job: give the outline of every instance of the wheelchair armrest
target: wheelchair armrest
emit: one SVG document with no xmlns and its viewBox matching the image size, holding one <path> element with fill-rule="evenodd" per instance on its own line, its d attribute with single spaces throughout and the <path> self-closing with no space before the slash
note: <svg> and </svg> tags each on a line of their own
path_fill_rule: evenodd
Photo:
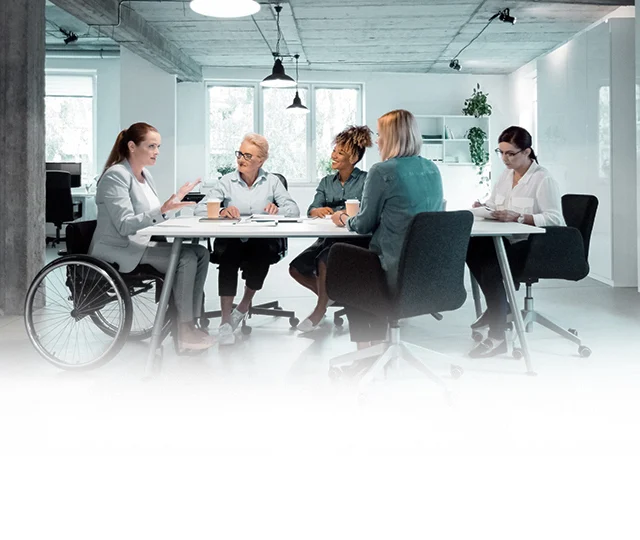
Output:
<svg viewBox="0 0 640 540">
<path fill-rule="evenodd" d="M 360 309 L 375 314 L 386 314 L 391 312 L 391 301 L 386 276 L 380 265 L 378 256 L 367 249 L 344 243 L 336 243 L 330 249 L 327 267 L 327 294 L 335 302 Z"/>
<path fill-rule="evenodd" d="M 589 272 L 589 266 L 585 255 L 583 238 L 579 230 L 573 227 L 555 226 L 545 227 L 546 232 L 542 234 L 531 234 L 528 240 L 529 246 L 522 266 L 516 277 L 520 281 L 525 281 L 529 279 L 547 278 L 554 279 L 564 279 L 577 281 L 587 276 Z"/>
</svg>

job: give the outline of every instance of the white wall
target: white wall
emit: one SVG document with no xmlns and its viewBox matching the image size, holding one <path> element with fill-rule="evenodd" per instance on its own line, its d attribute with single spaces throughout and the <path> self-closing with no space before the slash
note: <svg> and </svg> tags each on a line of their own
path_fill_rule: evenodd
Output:
<svg viewBox="0 0 640 540">
<path fill-rule="evenodd" d="M 548 168 L 559 183 L 562 193 L 591 193 L 598 197 L 600 204 L 592 238 L 590 260 L 592 277 L 617 286 L 633 286 L 637 285 L 636 258 L 636 211 L 628 201 L 635 201 L 635 178 L 631 179 L 629 171 L 635 169 L 635 152 L 624 153 L 623 138 L 628 137 L 635 143 L 635 108 L 632 104 L 633 86 L 629 81 L 635 66 L 627 59 L 633 57 L 633 21 L 628 19 L 613 19 L 580 35 L 562 47 L 537 60 L 538 116 L 538 142 L 541 164 Z M 600 104 L 600 92 L 608 87 L 611 94 L 611 104 Z M 607 131 L 599 127 L 611 114 L 611 129 Z M 632 245 L 633 263 L 629 272 L 629 249 Z M 614 141 L 621 146 L 615 149 Z"/>
<path fill-rule="evenodd" d="M 120 61 L 116 58 L 95 59 L 55 58 L 46 58 L 45 69 L 66 70 L 87 70 L 95 72 L 97 76 L 96 94 L 95 98 L 96 108 L 96 160 L 97 168 L 96 172 L 100 172 L 107 158 L 120 129 Z"/>
<path fill-rule="evenodd" d="M 177 126 L 176 112 L 177 104 L 177 87 L 175 75 L 169 74 L 122 47 L 120 54 L 120 122 L 123 128 L 140 121 L 149 123 L 157 128 L 162 137 L 160 156 L 152 172 L 159 194 L 159 198 L 163 201 L 176 191 L 176 148 Z"/>
<path fill-rule="evenodd" d="M 465 100 L 479 81 L 484 91 L 489 93 L 489 100 L 493 107 L 493 113 L 490 119 L 490 137 L 494 142 L 501 130 L 515 121 L 508 97 L 507 76 L 476 76 L 459 73 L 445 74 L 414 74 L 300 71 L 300 82 L 347 83 L 361 83 L 365 85 L 363 114 L 364 122 L 376 131 L 376 118 L 393 109 L 405 108 L 416 114 L 460 115 Z M 204 173 L 203 165 L 205 158 L 198 155 L 200 151 L 205 152 L 206 133 L 202 130 L 200 119 L 206 119 L 206 91 L 204 86 L 181 83 L 178 87 L 178 124 L 179 128 L 178 153 L 179 174 L 200 175 Z M 473 201 L 476 176 L 472 168 L 459 167 L 442 167 L 444 183 L 448 189 L 469 192 L 469 204 Z M 222 81 L 261 81 L 268 73 L 262 70 L 204 68 L 204 79 Z M 290 190 L 303 210 L 309 205 L 316 187 L 308 186 L 292 186 Z M 370 149 L 363 164 L 366 169 L 380 159 L 376 149 Z M 502 170 L 502 164 L 491 155 L 494 174 Z M 202 132 L 202 142 L 197 141 Z"/>
</svg>

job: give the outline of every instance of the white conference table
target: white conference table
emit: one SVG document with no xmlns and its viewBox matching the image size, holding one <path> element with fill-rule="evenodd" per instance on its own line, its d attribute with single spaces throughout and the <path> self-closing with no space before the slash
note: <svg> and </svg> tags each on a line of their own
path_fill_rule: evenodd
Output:
<svg viewBox="0 0 640 540">
<path fill-rule="evenodd" d="M 174 239 L 169 263 L 156 314 L 145 372 L 145 377 L 152 377 L 157 351 L 161 344 L 161 332 L 183 240 L 195 238 L 284 238 L 346 238 L 360 235 L 337 226 L 329 219 L 306 219 L 296 223 L 279 223 L 275 226 L 264 223 L 235 222 L 224 220 L 202 222 L 199 217 L 178 217 L 144 229 L 147 234 L 170 237 Z M 481 219 L 474 221 L 471 237 L 481 236 L 493 238 L 508 300 L 511 306 L 517 306 L 517 302 L 514 283 L 502 238 L 520 235 L 544 233 L 545 229 L 518 223 L 505 223 Z M 531 365 L 531 360 L 526 338 L 523 320 L 519 309 L 512 309 L 518 336 L 528 374 L 535 375 Z"/>
</svg>

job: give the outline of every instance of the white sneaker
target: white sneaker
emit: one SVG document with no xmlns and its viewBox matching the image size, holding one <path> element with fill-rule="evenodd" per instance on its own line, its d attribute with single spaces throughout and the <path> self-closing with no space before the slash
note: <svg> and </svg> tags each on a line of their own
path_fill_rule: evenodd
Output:
<svg viewBox="0 0 640 540">
<path fill-rule="evenodd" d="M 302 322 L 297 325 L 296 329 L 301 332 L 306 333 L 313 331 L 319 327 L 320 327 L 325 318 L 324 315 L 317 325 L 314 325 L 309 318 L 305 318 Z"/>
<path fill-rule="evenodd" d="M 247 317 L 247 313 L 242 313 L 236 308 L 234 308 L 230 315 L 230 321 L 231 319 L 230 325 L 233 331 L 235 331 L 243 320 Z"/>
<path fill-rule="evenodd" d="M 229 323 L 224 323 L 219 327 L 218 336 L 218 341 L 219 345 L 231 345 L 235 344 L 235 336 L 232 328 Z"/>
</svg>

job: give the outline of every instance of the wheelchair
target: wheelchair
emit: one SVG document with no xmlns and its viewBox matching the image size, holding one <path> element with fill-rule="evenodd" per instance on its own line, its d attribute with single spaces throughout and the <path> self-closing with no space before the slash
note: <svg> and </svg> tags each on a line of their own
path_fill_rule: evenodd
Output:
<svg viewBox="0 0 640 540">
<path fill-rule="evenodd" d="M 68 255 L 60 257 L 43 268 L 30 285 L 25 302 L 25 323 L 29 339 L 41 356 L 54 365 L 65 370 L 89 370 L 103 365 L 119 353 L 127 340 L 144 340 L 151 336 L 164 279 L 164 275 L 147 265 L 139 265 L 132 273 L 121 273 L 112 265 L 87 254 L 97 221 L 69 223 L 66 230 Z M 168 335 L 176 318 L 170 301 L 162 331 L 162 340 Z"/>
</svg>

